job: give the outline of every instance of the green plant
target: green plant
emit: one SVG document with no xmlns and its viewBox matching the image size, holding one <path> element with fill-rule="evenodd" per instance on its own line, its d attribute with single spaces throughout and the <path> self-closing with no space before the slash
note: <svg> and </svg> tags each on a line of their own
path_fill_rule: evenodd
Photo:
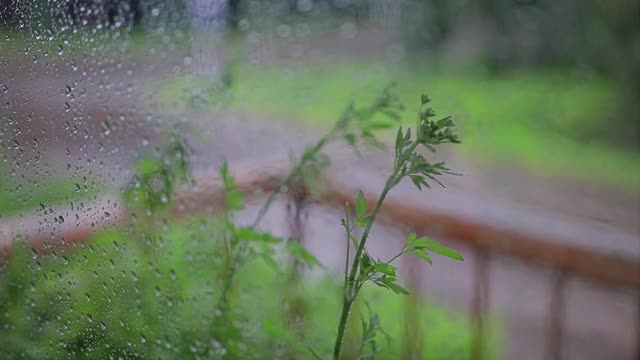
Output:
<svg viewBox="0 0 640 360">
<path fill-rule="evenodd" d="M 461 255 L 432 240 L 412 234 L 408 237 L 402 251 L 386 262 L 372 259 L 368 254 L 365 246 L 371 229 L 389 191 L 405 178 L 409 178 L 420 191 L 423 186 L 429 188 L 429 180 L 443 185 L 436 177 L 445 174 L 454 174 L 442 163 L 431 163 L 417 151 L 419 145 L 432 152 L 436 151 L 435 147 L 443 143 L 459 143 L 459 139 L 452 129 L 454 125 L 451 117 L 433 120 L 436 114 L 432 108 L 423 108 L 432 100 L 423 94 L 414 132 L 409 128 L 404 133 L 400 126 L 397 134 L 393 169 L 372 212 L 367 216 L 367 203 L 361 191 L 357 197 L 354 223 L 350 222 L 349 209 L 342 223 L 347 233 L 347 250 L 345 269 L 343 305 L 332 358 L 339 359 L 348 317 L 352 306 L 363 285 L 369 281 L 398 293 L 409 293 L 396 282 L 396 269 L 391 263 L 403 254 L 412 254 L 430 263 L 428 251 L 461 260 Z M 403 110 L 397 98 L 390 93 L 393 85 L 384 89 L 381 95 L 369 106 L 357 109 L 351 102 L 331 129 L 314 145 L 306 148 L 289 173 L 261 208 L 251 226 L 237 229 L 229 217 L 229 211 L 242 210 L 242 198 L 228 172 L 227 163 L 223 165 L 220 175 L 223 180 L 225 196 L 225 226 L 230 232 L 229 240 L 225 244 L 228 264 L 224 279 L 225 284 L 217 312 L 226 314 L 226 300 L 233 285 L 233 279 L 238 269 L 254 252 L 247 252 L 247 244 L 240 239 L 261 240 L 263 255 L 270 259 L 270 248 L 263 245 L 281 242 L 269 234 L 257 233 L 255 229 L 269 209 L 282 188 L 294 185 L 308 168 L 322 168 L 328 164 L 329 159 L 320 155 L 322 150 L 328 144 L 336 140 L 344 140 L 356 149 L 360 142 L 375 146 L 382 145 L 375 135 L 375 131 L 392 127 L 400 118 L 398 111 Z M 372 359 L 377 349 L 374 337 L 380 329 L 376 315 L 371 315 L 368 322 L 363 319 L 363 344 L 359 352 L 362 359 Z M 363 228 L 363 233 L 359 240 L 352 235 L 355 226 Z M 349 265 L 351 244 L 357 249 L 353 262 Z M 372 353 L 363 356 L 365 345 L 371 345 Z M 305 260 L 314 259 L 311 255 L 303 251 Z M 379 114 L 387 115 L 384 119 L 378 118 Z M 287 244 L 298 244 L 293 240 L 289 240 Z"/>
<path fill-rule="evenodd" d="M 458 260 L 463 260 L 459 254 L 436 242 L 425 237 L 418 238 L 416 234 L 409 235 L 401 252 L 386 261 L 374 260 L 366 251 L 366 243 L 377 216 L 389 192 L 402 180 L 408 177 L 420 191 L 424 185 L 428 189 L 430 180 L 442 185 L 436 177 L 445 174 L 454 174 L 442 163 L 431 164 L 417 149 L 421 146 L 432 152 L 436 151 L 435 146 L 445 143 L 458 143 L 459 139 L 452 130 L 454 125 L 451 117 L 433 120 L 436 114 L 432 108 L 423 108 L 432 100 L 426 95 L 422 95 L 413 137 L 411 127 L 404 132 L 401 126 L 398 131 L 395 144 L 395 156 L 392 170 L 372 211 L 368 214 L 368 205 L 362 192 L 358 193 L 355 206 L 355 219 L 351 222 L 348 205 L 345 217 L 342 221 L 347 237 L 347 248 L 345 262 L 343 304 L 332 359 L 339 360 L 349 314 L 352 306 L 364 284 L 370 282 L 399 294 L 408 294 L 408 291 L 397 283 L 396 268 L 391 262 L 405 254 L 412 254 L 431 264 L 429 252 L 440 254 Z M 352 245 L 357 251 L 350 265 L 349 250 Z M 358 240 L 353 234 L 355 227 L 364 228 Z M 371 328 L 372 322 L 367 326 L 363 326 L 363 331 Z"/>
<path fill-rule="evenodd" d="M 256 229 L 283 188 L 293 186 L 309 177 L 305 173 L 326 167 L 330 160 L 321 153 L 327 144 L 337 140 L 344 140 L 357 151 L 359 143 L 375 146 L 383 146 L 375 135 L 375 131 L 390 128 L 400 119 L 399 113 L 403 108 L 392 92 L 393 84 L 388 87 L 368 106 L 358 108 L 352 103 L 347 106 L 334 126 L 312 146 L 307 147 L 293 165 L 289 173 L 261 207 L 250 227 L 237 227 L 233 220 L 233 212 L 244 209 L 243 198 L 228 170 L 226 161 L 219 172 L 223 183 L 224 203 L 223 269 L 220 278 L 223 285 L 221 295 L 215 309 L 220 326 L 215 326 L 216 339 L 227 349 L 227 359 L 239 356 L 238 349 L 234 346 L 240 341 L 241 332 L 229 314 L 229 301 L 237 272 L 248 261 L 258 256 L 273 264 L 273 245 L 285 242 L 291 253 L 312 264 L 318 262 L 294 239 L 283 240 L 268 233 L 259 233 Z M 408 294 L 407 290 L 397 283 L 396 269 L 391 263 L 401 255 L 412 254 L 431 263 L 427 250 L 462 261 L 461 255 L 432 240 L 412 234 L 407 239 L 403 250 L 388 261 L 373 260 L 368 254 L 365 246 L 371 229 L 388 193 L 404 178 L 409 178 L 420 191 L 423 186 L 429 187 L 429 180 L 443 185 L 436 177 L 445 174 L 454 174 L 442 163 L 431 163 L 417 151 L 420 146 L 432 152 L 436 151 L 435 147 L 443 143 L 460 143 L 452 129 L 454 125 L 451 117 L 433 120 L 436 114 L 432 108 L 423 108 L 431 101 L 428 96 L 422 95 L 413 137 L 411 127 L 405 131 L 400 126 L 396 139 L 393 169 L 371 213 L 367 215 L 367 203 L 361 191 L 357 196 L 354 221 L 350 221 L 349 208 L 342 222 L 347 234 L 347 249 L 345 265 L 343 304 L 333 354 L 334 359 L 339 359 L 348 317 L 352 306 L 363 285 L 369 281 L 398 293 Z M 153 167 L 145 166 L 136 184 L 142 183 L 146 185 L 130 187 L 129 197 L 138 198 L 142 192 L 149 208 L 158 207 L 158 195 L 161 203 L 167 203 L 167 191 L 173 190 L 174 172 L 184 173 L 188 166 L 184 159 L 182 142 L 173 140 L 168 154 L 161 155 Z M 376 314 L 370 314 L 368 323 L 363 317 L 362 327 L 363 335 L 358 357 L 364 359 L 373 359 L 378 348 L 374 338 L 380 329 Z M 164 185 L 158 194 L 147 189 L 153 177 L 159 177 Z M 360 239 L 354 238 L 353 233 L 356 226 L 364 229 Z M 350 266 L 351 244 L 357 250 Z M 364 356 L 365 345 L 370 345 L 372 351 Z"/>
<path fill-rule="evenodd" d="M 140 244 L 146 239 L 141 233 L 124 229 L 99 233 L 89 242 L 56 254 L 32 251 L 24 242 L 17 242 L 12 258 L 0 265 L 0 345 L 3 359 L 93 359 L 100 358 L 173 359 L 219 358 L 212 340 L 215 336 L 212 326 L 217 320 L 213 307 L 222 285 L 212 274 L 221 273 L 223 265 L 213 261 L 219 257 L 223 231 L 223 221 L 220 217 L 197 216 L 172 223 L 169 230 L 163 233 L 164 246 L 157 242 L 152 251 L 144 251 Z M 288 325 L 282 304 L 286 279 L 262 259 L 256 259 L 239 270 L 235 281 L 236 293 L 229 300 L 235 318 L 241 317 L 245 350 L 239 359 L 258 360 L 279 359 L 280 343 L 295 349 L 296 359 L 307 359 L 311 357 L 303 343 L 311 343 L 320 353 L 330 352 L 335 329 L 335 313 L 340 310 L 339 284 L 334 277 L 307 279 L 299 284 L 298 292 L 310 306 L 305 321 L 308 331 L 304 339 L 297 338 Z M 421 299 L 420 321 L 429 324 L 429 330 L 421 340 L 429 347 L 429 359 L 468 359 L 472 329 L 463 313 Z M 394 320 L 403 310 L 403 300 L 380 288 L 367 287 L 360 296 L 360 301 L 367 300 L 376 311 L 380 321 L 393 339 L 400 339 L 403 332 L 402 324 Z M 380 341 L 381 351 L 376 354 L 379 360 L 399 359 L 402 343 L 398 341 L 388 343 Z"/>
<path fill-rule="evenodd" d="M 136 166 L 136 172 L 132 179 L 126 187 L 124 197 L 129 207 L 135 210 L 142 208 L 149 217 L 159 210 L 166 208 L 171 202 L 174 195 L 175 189 L 179 182 L 188 180 L 190 173 L 190 151 L 184 140 L 176 133 L 170 132 L 168 142 L 168 146 L 163 150 L 139 160 Z"/>
<path fill-rule="evenodd" d="M 232 219 L 232 212 L 242 210 L 243 206 L 242 194 L 236 188 L 234 179 L 229 175 L 226 161 L 219 172 L 222 180 L 225 200 L 224 214 L 226 234 L 224 243 L 225 263 L 225 271 L 222 277 L 224 284 L 220 301 L 216 307 L 216 311 L 224 323 L 231 323 L 226 317 L 229 310 L 227 304 L 236 274 L 242 265 L 258 254 L 272 264 L 273 245 L 285 242 L 290 254 L 311 265 L 318 264 L 317 260 L 295 239 L 282 240 L 267 233 L 257 233 L 256 229 L 281 191 L 285 187 L 295 186 L 298 182 L 310 179 L 308 173 L 321 169 L 329 164 L 329 159 L 321 153 L 326 145 L 337 140 L 343 140 L 352 146 L 356 147 L 359 139 L 371 145 L 381 145 L 374 134 L 374 130 L 390 128 L 394 123 L 377 118 L 376 115 L 383 114 L 394 121 L 399 119 L 397 112 L 403 108 L 392 94 L 391 86 L 384 89 L 379 97 L 369 106 L 357 108 L 351 103 L 345 110 L 333 127 L 313 145 L 306 148 L 294 163 L 289 173 L 269 196 L 264 204 L 259 210 L 251 226 L 237 228 Z M 227 334 L 224 338 L 238 337 L 238 332 L 232 330 L 231 335 Z"/>
</svg>

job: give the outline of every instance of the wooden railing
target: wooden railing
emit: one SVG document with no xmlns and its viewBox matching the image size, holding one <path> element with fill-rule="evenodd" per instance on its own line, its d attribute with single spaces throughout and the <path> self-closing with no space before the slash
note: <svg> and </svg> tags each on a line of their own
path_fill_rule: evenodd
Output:
<svg viewBox="0 0 640 360">
<path fill-rule="evenodd" d="M 423 207 L 413 207 L 390 197 L 382 208 L 384 215 L 380 219 L 390 225 L 407 227 L 418 233 L 428 233 L 436 224 L 442 237 L 465 245 L 473 249 L 474 278 L 470 306 L 472 323 L 475 331 L 472 343 L 472 357 L 479 360 L 483 357 L 487 333 L 485 315 L 489 312 L 491 287 L 490 269 L 492 256 L 501 255 L 519 259 L 545 269 L 553 269 L 552 297 L 549 312 L 549 327 L 547 334 L 546 359 L 562 359 L 565 345 L 564 323 L 566 302 L 565 293 L 568 281 L 574 277 L 618 288 L 630 289 L 638 293 L 637 345 L 635 358 L 640 359 L 640 262 L 631 259 L 608 255 L 564 243 L 558 239 L 543 238 L 534 234 L 449 214 Z M 86 223 L 60 224 L 55 233 L 40 230 L 41 219 L 22 217 L 0 221 L 0 258 L 10 255 L 12 242 L 15 236 L 21 236 L 42 251 L 88 239 L 99 227 Z M 221 183 L 214 170 L 196 173 L 197 185 L 179 193 L 173 213 L 177 217 L 199 211 L 214 211 L 222 206 Z M 303 207 L 313 202 L 342 209 L 347 202 L 355 203 L 354 193 L 345 189 L 329 176 L 325 176 L 326 192 L 320 198 L 312 198 L 303 184 L 289 187 L 288 195 L 293 206 L 290 223 L 292 235 L 301 237 L 304 224 L 299 215 Z M 288 162 L 271 162 L 267 169 L 256 168 L 254 163 L 236 166 L 231 171 L 238 185 L 249 201 L 260 198 L 259 192 L 274 191 L 288 169 Z M 101 227 L 129 222 L 129 216 L 123 206 L 114 206 L 109 222 Z M 420 291 L 420 279 L 409 279 L 409 286 Z M 408 352 L 420 348 L 420 344 L 407 345 Z M 118 197 L 107 198 L 101 202 L 114 203 Z M 377 194 L 366 194 L 367 199 L 375 199 Z"/>
</svg>

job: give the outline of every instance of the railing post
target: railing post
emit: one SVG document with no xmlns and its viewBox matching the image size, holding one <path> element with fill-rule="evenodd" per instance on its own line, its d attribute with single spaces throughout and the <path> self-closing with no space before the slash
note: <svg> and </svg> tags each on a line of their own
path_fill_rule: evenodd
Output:
<svg viewBox="0 0 640 360">
<path fill-rule="evenodd" d="M 304 264 L 294 257 L 290 264 L 288 284 L 287 286 L 289 291 L 286 301 L 288 306 L 287 313 L 289 326 L 293 328 L 295 333 L 301 338 L 305 338 L 304 320 L 306 311 L 303 299 L 298 296 L 297 288 L 300 283 Z M 289 186 L 287 209 L 289 224 L 290 241 L 297 241 L 304 245 L 303 213 L 306 203 L 307 194 L 305 186 L 303 182 L 297 182 Z M 290 349 L 287 357 L 292 360 L 297 358 L 296 350 Z"/>
<path fill-rule="evenodd" d="M 640 360 L 640 290 L 638 293 L 637 305 L 636 324 L 636 339 L 637 337 L 636 343 L 636 347 L 635 352 L 636 350 L 635 358 L 636 360 Z"/>
<path fill-rule="evenodd" d="M 553 282 L 551 290 L 550 313 L 548 335 L 547 341 L 548 347 L 548 359 L 557 360 L 563 359 L 564 345 L 564 334 L 565 298 L 566 275 L 563 271 L 559 270 L 553 274 Z"/>
<path fill-rule="evenodd" d="M 490 255 L 487 251 L 477 248 L 474 253 L 474 274 L 473 295 L 471 303 L 472 328 L 471 351 L 471 360 L 482 360 L 486 355 L 486 341 L 485 316 L 488 312 L 490 298 L 489 294 L 490 288 Z"/>
<path fill-rule="evenodd" d="M 424 334 L 421 322 L 423 313 L 420 301 L 422 293 L 422 286 L 420 272 L 422 267 L 422 263 L 420 259 L 414 256 L 404 256 L 400 258 L 406 264 L 408 276 L 408 289 L 410 294 L 405 297 L 405 312 L 404 329 L 403 360 L 414 360 L 423 359 L 424 349 Z"/>
</svg>

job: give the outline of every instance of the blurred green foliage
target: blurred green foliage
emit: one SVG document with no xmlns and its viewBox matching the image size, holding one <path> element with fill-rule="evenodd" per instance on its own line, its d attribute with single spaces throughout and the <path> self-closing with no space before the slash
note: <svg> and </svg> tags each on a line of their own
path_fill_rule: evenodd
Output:
<svg viewBox="0 0 640 360">
<path fill-rule="evenodd" d="M 62 251 L 52 252 L 37 252 L 19 241 L 9 262 L 0 264 L 0 344 L 7 359 L 177 358 L 219 358 L 226 351 L 215 337 L 216 312 L 215 307 L 221 284 L 213 275 L 220 271 L 220 240 L 223 232 L 221 218 L 198 219 L 194 218 L 171 226 L 155 235 L 146 235 L 133 231 L 111 231 L 98 234 L 93 240 Z M 278 359 L 286 349 L 294 349 L 299 359 L 310 357 L 304 344 L 313 344 L 316 349 L 328 354 L 334 338 L 335 314 L 339 312 L 340 298 L 339 285 L 329 280 L 310 280 L 301 282 L 295 291 L 304 298 L 308 310 L 305 320 L 305 338 L 301 339 L 287 326 L 285 292 L 287 279 L 271 266 L 257 259 L 239 270 L 236 289 L 230 299 L 234 320 L 241 331 L 241 359 Z M 463 315 L 437 305 L 422 303 L 420 318 L 426 328 L 425 341 L 429 359 L 466 359 L 469 353 L 470 329 Z M 404 299 L 369 288 L 363 296 L 375 305 L 382 324 L 394 340 L 379 359 L 395 359 L 400 352 L 403 327 L 397 318 L 404 310 Z M 498 357 L 498 331 L 495 327 L 489 358 Z"/>
<path fill-rule="evenodd" d="M 168 138 L 168 145 L 166 149 L 160 152 L 141 158 L 136 165 L 136 173 L 125 189 L 125 199 L 130 209 L 143 208 L 147 214 L 152 214 L 157 210 L 168 205 L 171 201 L 179 181 L 187 181 L 190 173 L 190 165 L 189 161 L 190 151 L 182 138 L 175 133 L 171 133 Z"/>
</svg>

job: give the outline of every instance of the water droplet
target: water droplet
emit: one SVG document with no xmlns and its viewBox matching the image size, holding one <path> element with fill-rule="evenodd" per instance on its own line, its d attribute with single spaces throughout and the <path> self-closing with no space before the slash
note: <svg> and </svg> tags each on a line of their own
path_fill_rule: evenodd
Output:
<svg viewBox="0 0 640 360">
<path fill-rule="evenodd" d="M 102 131 L 105 136 L 107 136 L 111 133 L 111 129 L 110 125 L 107 120 L 103 120 L 103 121 L 101 124 Z"/>
<path fill-rule="evenodd" d="M 159 15 L 160 14 L 160 10 L 157 8 L 153 8 L 151 11 L 151 15 L 155 17 Z"/>
<path fill-rule="evenodd" d="M 64 219 L 62 215 L 59 215 L 57 219 L 59 223 L 64 223 Z"/>
<path fill-rule="evenodd" d="M 32 56 L 34 64 L 37 63 L 38 59 L 39 58 L 35 55 L 33 55 L 33 58 Z"/>
<path fill-rule="evenodd" d="M 147 341 L 147 339 L 145 335 L 143 334 L 141 334 L 140 342 L 142 343 L 146 343 Z"/>
</svg>

